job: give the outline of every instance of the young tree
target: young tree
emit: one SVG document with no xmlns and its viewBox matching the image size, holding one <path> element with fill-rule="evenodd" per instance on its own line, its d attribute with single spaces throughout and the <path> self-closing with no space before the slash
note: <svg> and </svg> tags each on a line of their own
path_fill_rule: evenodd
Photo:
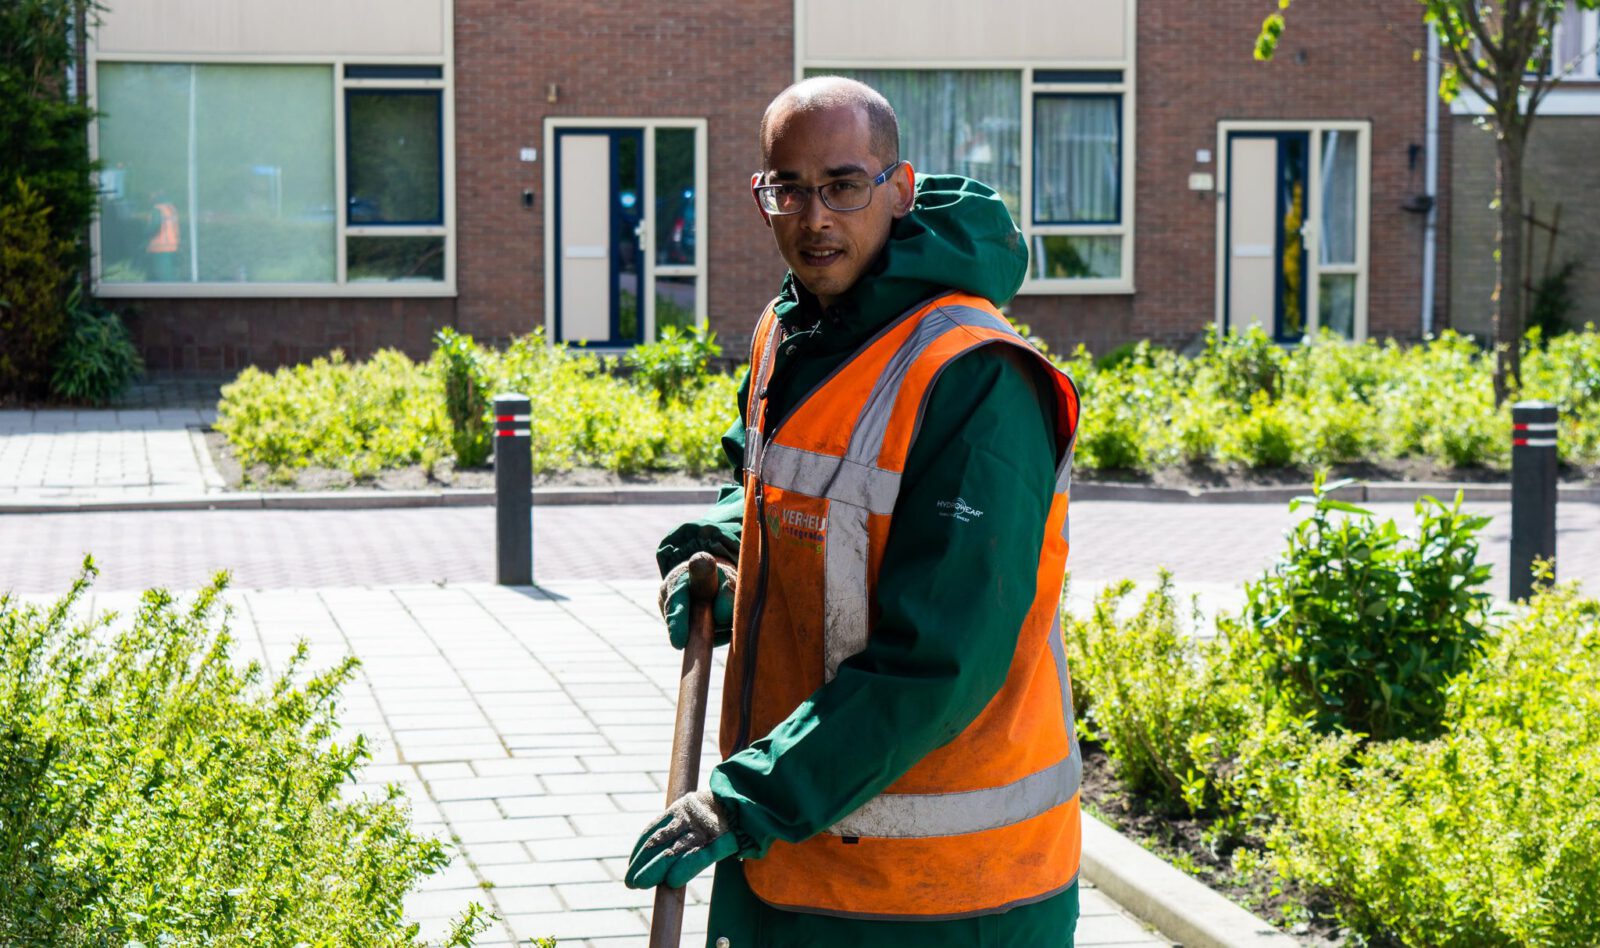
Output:
<svg viewBox="0 0 1600 948">
<path fill-rule="evenodd" d="M 1523 192 L 1524 159 L 1531 125 L 1541 103 L 1578 62 L 1555 62 L 1554 30 L 1567 9 L 1595 9 L 1600 0 L 1420 0 L 1424 19 L 1438 35 L 1443 56 L 1440 97 L 1451 102 L 1463 87 L 1481 97 L 1489 111 L 1488 123 L 1497 140 L 1497 196 L 1499 223 L 1497 238 L 1497 284 L 1495 293 L 1494 332 L 1498 354 L 1495 377 L 1496 399 L 1502 401 L 1520 376 L 1521 343 L 1525 330 L 1525 300 L 1520 281 L 1524 269 Z M 1284 14 L 1293 0 L 1278 0 L 1279 11 L 1267 16 L 1256 41 L 1255 58 L 1270 61 L 1285 26 Z"/>
</svg>

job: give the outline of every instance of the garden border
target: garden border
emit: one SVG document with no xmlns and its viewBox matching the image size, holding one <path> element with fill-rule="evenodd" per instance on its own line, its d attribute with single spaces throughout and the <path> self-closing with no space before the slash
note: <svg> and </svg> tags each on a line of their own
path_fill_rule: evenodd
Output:
<svg viewBox="0 0 1600 948">
<path fill-rule="evenodd" d="M 1082 875 L 1131 914 L 1156 928 L 1160 934 L 1186 948 L 1288 948 L 1298 941 L 1199 881 L 1186 874 L 1090 814 L 1083 813 Z"/>
<path fill-rule="evenodd" d="M 445 489 L 417 491 L 352 489 L 332 491 L 214 492 L 185 496 L 130 498 L 113 497 L 0 499 L 0 515 L 225 509 L 313 510 L 491 506 L 495 502 L 493 489 Z M 1310 484 L 1236 488 L 1171 488 L 1122 483 L 1078 482 L 1071 491 L 1077 500 L 1159 503 L 1286 504 L 1290 499 L 1311 494 Z M 534 506 L 712 504 L 718 498 L 718 487 L 541 487 L 532 489 Z M 1354 503 L 1413 502 L 1424 494 L 1449 501 L 1459 489 L 1470 502 L 1510 502 L 1510 484 L 1472 483 L 1379 482 L 1345 485 L 1333 495 Z M 1600 503 L 1600 486 L 1560 486 L 1559 503 Z"/>
</svg>

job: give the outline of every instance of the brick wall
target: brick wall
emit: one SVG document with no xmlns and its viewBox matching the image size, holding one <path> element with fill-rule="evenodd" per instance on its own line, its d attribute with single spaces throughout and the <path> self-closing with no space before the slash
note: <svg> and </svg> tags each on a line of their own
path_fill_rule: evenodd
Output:
<svg viewBox="0 0 1600 948">
<path fill-rule="evenodd" d="M 591 4 L 568 0 L 530 4 L 509 0 L 455 0 L 456 73 L 457 300 L 334 299 L 151 300 L 138 302 L 131 326 L 153 369 L 211 371 L 297 362 L 339 346 L 356 357 L 388 344 L 424 355 L 433 329 L 452 324 L 483 339 L 501 339 L 543 325 L 544 254 L 543 123 L 550 116 L 704 117 L 708 124 L 710 189 L 706 197 L 709 320 L 730 353 L 743 351 L 756 313 L 776 288 L 784 266 L 748 200 L 745 183 L 757 162 L 756 129 L 761 110 L 793 76 L 791 0 Z M 1416 8 L 1375 0 L 1298 6 L 1276 63 L 1256 64 L 1249 54 L 1260 19 L 1272 6 L 1263 0 L 1142 0 L 1138 42 L 1136 242 L 1136 296 L 1020 296 L 1012 311 L 1059 350 L 1083 342 L 1098 351 L 1145 336 L 1178 346 L 1193 341 L 1214 318 L 1216 204 L 1211 194 L 1188 191 L 1188 174 L 1218 167 L 1195 165 L 1195 149 L 1215 149 L 1219 119 L 1369 119 L 1373 124 L 1369 324 L 1374 335 L 1414 336 L 1419 326 L 1422 216 L 1402 212 L 1399 204 L 1422 190 L 1423 161 L 1408 165 L 1408 145 L 1424 141 L 1424 70 L 1411 56 L 1426 40 Z M 522 147 L 540 147 L 539 164 L 519 161 Z M 557 103 L 547 103 L 544 90 L 552 83 L 560 90 Z M 536 193 L 532 209 L 521 205 L 524 188 Z M 1441 191 L 1448 195 L 1448 161 L 1442 169 Z M 1441 274 L 1449 266 L 1441 240 Z"/>
<path fill-rule="evenodd" d="M 1571 319 L 1600 322 L 1600 195 L 1600 160 L 1596 159 L 1596 143 L 1600 141 L 1600 116 L 1540 116 L 1536 117 L 1528 147 L 1524 180 L 1524 198 L 1533 204 L 1540 219 L 1549 221 L 1557 203 L 1562 209 L 1553 262 L 1557 266 L 1568 260 L 1580 261 L 1571 286 L 1576 309 Z M 1474 127 L 1470 116 L 1451 117 L 1454 128 L 1453 197 L 1456 208 L 1449 236 L 1460 265 L 1453 270 L 1448 287 L 1454 328 L 1487 336 L 1492 332 L 1493 293 L 1496 277 L 1493 257 L 1499 214 L 1491 207 L 1496 185 L 1496 144 L 1492 133 Z M 1540 231 L 1531 248 L 1536 280 L 1549 257 L 1548 235 Z"/>
<path fill-rule="evenodd" d="M 1425 133 L 1425 66 L 1412 55 L 1427 44 L 1418 7 L 1379 0 L 1296 5 L 1275 61 L 1263 65 L 1252 58 L 1253 41 L 1262 18 L 1275 6 L 1262 0 L 1216 0 L 1203 4 L 1174 0 L 1141 0 L 1137 58 L 1136 295 L 1119 297 L 1025 296 L 1013 303 L 1012 312 L 1058 349 L 1085 342 L 1094 352 L 1141 337 L 1181 346 L 1194 340 L 1215 318 L 1217 205 L 1213 193 L 1188 190 L 1191 172 L 1218 173 L 1217 155 L 1208 166 L 1194 163 L 1197 149 L 1217 150 L 1217 122 L 1230 119 L 1369 120 L 1372 124 L 1369 327 L 1373 336 L 1415 336 L 1420 332 L 1421 262 L 1424 216 L 1400 211 L 1400 204 L 1424 189 L 1422 155 L 1410 166 L 1407 146 L 1423 144 Z M 1441 163 L 1441 194 L 1447 193 L 1448 163 Z M 1448 218 L 1448 206 L 1441 206 L 1441 227 Z"/>
</svg>

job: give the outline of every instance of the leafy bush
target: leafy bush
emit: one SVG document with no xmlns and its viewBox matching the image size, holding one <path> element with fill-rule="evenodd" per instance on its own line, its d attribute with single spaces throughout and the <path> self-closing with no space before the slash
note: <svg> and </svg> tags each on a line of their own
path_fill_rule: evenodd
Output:
<svg viewBox="0 0 1600 948">
<path fill-rule="evenodd" d="M 95 569 L 88 562 L 67 596 L 47 609 L 0 597 L 0 943 L 11 945 L 227 945 L 416 946 L 418 928 L 402 918 L 402 897 L 421 877 L 441 870 L 449 860 L 440 842 L 413 834 L 401 792 L 392 785 L 384 799 L 341 800 L 341 793 L 370 755 L 362 738 L 336 744 L 335 699 L 357 665 L 353 657 L 320 674 L 305 676 L 303 643 L 283 673 L 268 681 L 258 663 L 240 667 L 233 661 L 220 576 L 183 609 L 161 589 L 145 593 L 131 622 L 75 619 Z M 484 925 L 473 905 L 451 935 L 451 944 L 466 945 Z"/>
<path fill-rule="evenodd" d="M 81 288 L 75 286 L 68 297 L 69 320 L 67 334 L 56 351 L 55 365 L 51 378 L 51 388 L 56 395 L 69 401 L 92 404 L 105 404 L 120 394 L 143 373 L 143 363 L 122 319 L 118 314 L 95 303 L 85 303 L 81 297 Z"/>
<path fill-rule="evenodd" d="M 35 396 L 43 393 L 47 380 L 50 357 L 65 330 L 64 294 L 71 278 L 70 259 L 73 244 L 53 233 L 52 211 L 41 194 L 18 177 L 12 190 L 0 191 L 0 398 L 8 395 Z"/>
<path fill-rule="evenodd" d="M 1248 413 L 1225 426 L 1219 452 L 1222 459 L 1240 461 L 1252 467 L 1285 467 L 1301 455 L 1299 432 L 1301 421 L 1286 402 L 1273 402 L 1265 391 L 1259 391 L 1250 397 Z"/>
<path fill-rule="evenodd" d="M 1446 683 L 1471 663 L 1486 632 L 1490 565 L 1478 561 L 1477 535 L 1490 519 L 1463 513 L 1459 495 L 1452 507 L 1427 497 L 1417 501 L 1418 536 L 1409 543 L 1392 521 L 1376 523 L 1370 512 L 1330 496 L 1342 484 L 1324 485 L 1319 477 L 1314 496 L 1292 501 L 1291 511 L 1309 501 L 1314 509 L 1288 535 L 1288 548 L 1276 565 L 1246 588 L 1247 608 L 1228 633 L 1257 651 L 1268 684 L 1298 710 L 1310 711 L 1323 729 L 1341 728 L 1381 738 L 1433 734 L 1443 714 Z"/>
<path fill-rule="evenodd" d="M 1125 785 L 1169 808 L 1199 811 L 1215 801 L 1206 781 L 1245 728 L 1254 699 L 1230 672 L 1221 643 L 1197 638 L 1179 622 L 1181 604 L 1173 592 L 1171 576 L 1164 571 L 1156 588 L 1149 592 L 1134 615 L 1124 620 L 1118 616 L 1135 585 L 1128 581 L 1110 585 L 1097 598 L 1089 618 L 1068 617 L 1064 632 L 1074 681 L 1075 701 L 1083 703 L 1082 734 L 1103 743 Z"/>
<path fill-rule="evenodd" d="M 268 374 L 250 367 L 223 389 L 215 428 L 226 435 L 243 465 L 263 464 L 280 473 L 314 464 L 368 477 L 383 468 L 418 463 L 431 465 L 447 451 L 448 427 L 442 398 L 428 371 L 395 350 L 382 350 L 365 362 L 349 364 L 337 350 L 333 356 Z"/>
<path fill-rule="evenodd" d="M 659 401 L 663 405 L 673 398 L 685 398 L 692 394 L 695 384 L 705 377 L 709 359 L 720 356 L 722 349 L 715 341 L 715 333 L 704 332 L 695 326 L 681 332 L 677 326 L 668 325 L 662 330 L 659 341 L 635 346 L 624 358 L 624 364 L 631 368 L 641 383 L 656 393 Z"/>
<path fill-rule="evenodd" d="M 487 463 L 492 447 L 492 431 L 488 416 L 491 410 L 490 393 L 479 349 L 475 346 L 471 337 L 462 335 L 447 327 L 438 331 L 435 337 L 434 362 L 443 382 L 446 414 L 450 424 L 450 442 L 458 467 L 478 467 Z"/>
<path fill-rule="evenodd" d="M 1360 932 L 1413 946 L 1600 945 L 1600 688 L 1600 603 L 1585 599 L 1570 585 L 1543 591 L 1491 638 L 1486 654 L 1450 686 L 1442 737 L 1426 743 L 1401 740 L 1360 747 L 1348 738 L 1316 741 L 1280 770 L 1267 803 L 1279 821 L 1270 838 L 1280 872 L 1321 886 L 1336 898 L 1342 918 Z"/>
</svg>

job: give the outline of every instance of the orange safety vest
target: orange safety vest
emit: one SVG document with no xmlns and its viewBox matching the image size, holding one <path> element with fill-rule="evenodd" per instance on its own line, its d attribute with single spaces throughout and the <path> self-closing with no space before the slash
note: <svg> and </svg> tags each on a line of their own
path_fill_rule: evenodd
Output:
<svg viewBox="0 0 1600 948">
<path fill-rule="evenodd" d="M 1038 359 L 1054 382 L 1060 463 L 1036 576 L 1036 590 L 1005 682 L 978 717 L 958 736 L 929 753 L 884 791 L 825 831 L 798 844 L 775 841 L 764 858 L 743 862 L 747 883 L 765 903 L 794 911 L 859 918 L 938 920 L 994 913 L 1057 895 L 1077 881 L 1081 846 L 1078 788 L 1081 772 L 1058 609 L 1068 550 L 1068 491 L 1079 400 L 1072 382 L 1023 340 L 987 300 L 954 292 L 920 304 L 888 324 L 796 407 L 764 441 L 767 387 L 782 329 L 770 305 L 757 326 L 751 353 L 743 526 L 734 622 L 721 717 L 721 752 L 728 757 L 770 731 L 835 674 L 841 662 L 864 649 L 877 616 L 874 591 L 905 464 L 928 395 L 942 370 L 955 358 L 981 345 L 1012 345 Z"/>
<path fill-rule="evenodd" d="M 160 217 L 160 225 L 157 233 L 147 244 L 146 251 L 150 253 L 174 253 L 178 250 L 180 237 L 178 215 L 175 206 L 169 203 L 161 203 L 154 206 Z"/>
</svg>

